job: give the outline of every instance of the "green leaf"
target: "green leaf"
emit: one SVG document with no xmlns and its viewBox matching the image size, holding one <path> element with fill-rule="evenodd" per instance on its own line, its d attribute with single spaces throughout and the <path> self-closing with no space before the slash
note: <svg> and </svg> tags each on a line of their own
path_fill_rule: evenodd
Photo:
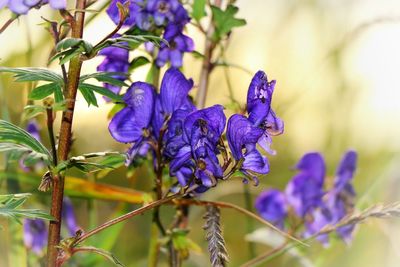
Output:
<svg viewBox="0 0 400 267">
<path fill-rule="evenodd" d="M 18 209 L 21 205 L 25 203 L 30 196 L 30 194 L 11 194 L 7 195 L 0 195 L 0 216 L 9 217 L 19 222 L 19 219 L 24 217 L 27 218 L 36 218 L 48 220 L 53 220 L 54 218 L 48 214 L 44 212 L 37 209 Z"/>
<path fill-rule="evenodd" d="M 127 86 L 129 85 L 122 81 L 121 81 L 118 79 L 114 78 L 114 76 L 120 76 L 127 77 L 127 73 L 119 72 L 96 72 L 98 73 L 86 74 L 88 75 L 83 75 L 80 77 L 80 81 L 81 83 L 86 80 L 92 78 L 93 78 L 101 82 L 104 82 L 113 85 L 123 87 L 123 86 Z"/>
<path fill-rule="evenodd" d="M 52 158 L 50 153 L 43 144 L 42 144 L 26 131 L 15 125 L 4 120 L 0 120 L 0 144 L 2 144 L 2 151 L 8 151 L 11 149 L 24 150 L 31 156 L 42 159 L 47 165 L 51 166 L 51 160 Z"/>
<path fill-rule="evenodd" d="M 150 61 L 148 58 L 147 58 L 143 56 L 139 56 L 139 57 L 134 58 L 130 64 L 129 69 L 131 71 L 133 71 L 135 69 L 145 65 L 151 62 Z"/>
<path fill-rule="evenodd" d="M 56 50 L 58 52 L 65 50 L 72 49 L 77 50 L 75 49 L 82 48 L 83 48 L 83 51 L 87 53 L 89 53 L 92 51 L 93 47 L 90 43 L 82 39 L 78 38 L 67 38 L 62 40 L 56 45 L 55 51 Z"/>
<path fill-rule="evenodd" d="M 79 90 L 82 94 L 88 105 L 88 106 L 93 105 L 97 107 L 98 107 L 97 100 L 95 94 L 91 90 L 86 87 L 82 86 L 79 86 Z"/>
<path fill-rule="evenodd" d="M 207 15 L 205 10 L 206 4 L 206 0 L 194 0 L 193 5 L 192 16 L 196 21 L 200 21 L 200 19 Z"/>
<path fill-rule="evenodd" d="M 84 88 L 84 90 L 86 89 L 90 91 L 93 91 L 109 98 L 116 102 L 120 102 L 122 101 L 122 97 L 103 87 L 98 86 L 90 84 L 85 83 L 81 83 L 79 86 L 80 89 Z"/>
<path fill-rule="evenodd" d="M 64 106 L 65 109 L 64 97 L 63 92 L 61 87 L 56 87 L 54 91 L 54 96 L 56 104 L 60 104 Z"/>
<path fill-rule="evenodd" d="M 83 247 L 77 247 L 77 249 L 76 250 L 80 252 L 92 252 L 100 255 L 104 257 L 116 265 L 124 267 L 124 266 L 111 252 L 98 248 L 90 246 L 84 246 L 86 247 L 81 246 Z"/>
<path fill-rule="evenodd" d="M 17 82 L 39 81 L 47 81 L 57 83 L 61 85 L 64 83 L 62 76 L 58 74 L 47 69 L 41 68 L 16 68 L 0 67 L 0 72 L 5 72 L 14 73 L 14 79 L 15 77 Z"/>
<path fill-rule="evenodd" d="M 44 98 L 55 92 L 55 88 L 60 86 L 56 83 L 48 83 L 50 84 L 45 84 L 37 87 L 35 88 L 29 93 L 28 98 L 32 100 L 39 100 Z"/>
<path fill-rule="evenodd" d="M 213 38 L 216 41 L 218 41 L 227 35 L 234 27 L 238 27 L 242 26 L 246 24 L 246 21 L 243 19 L 234 18 L 239 9 L 235 6 L 231 4 L 227 6 L 226 10 L 222 10 L 222 9 L 216 6 L 211 5 L 212 15 L 212 19 L 215 26 L 215 32 Z"/>
</svg>

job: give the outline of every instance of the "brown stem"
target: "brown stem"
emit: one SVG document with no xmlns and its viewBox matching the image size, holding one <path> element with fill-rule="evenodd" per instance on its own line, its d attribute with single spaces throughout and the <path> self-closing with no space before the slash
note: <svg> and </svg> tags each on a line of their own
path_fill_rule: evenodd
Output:
<svg viewBox="0 0 400 267">
<path fill-rule="evenodd" d="M 56 145 L 55 140 L 53 127 L 54 119 L 54 114 L 51 104 L 52 106 L 52 102 L 47 102 L 45 99 L 44 104 L 46 106 L 47 122 L 47 126 L 49 137 L 51 148 L 52 155 L 53 159 L 53 164 L 56 166 L 58 163 L 57 156 Z"/>
<path fill-rule="evenodd" d="M 11 18 L 6 21 L 4 25 L 0 28 L 0 34 L 4 32 L 12 23 L 13 22 L 19 17 L 17 16 L 15 16 Z"/>
<path fill-rule="evenodd" d="M 66 90 L 66 110 L 63 112 L 60 133 L 58 149 L 58 158 L 61 162 L 67 160 L 71 145 L 72 129 L 72 124 L 76 97 L 82 63 L 81 59 L 77 56 L 70 60 Z M 61 218 L 64 189 L 64 177 L 59 174 L 54 176 L 51 207 L 50 214 L 57 220 L 51 221 L 50 220 L 48 241 L 47 262 L 47 267 L 57 266 L 56 262 L 58 253 L 57 246 L 60 241 Z M 86 4 L 86 0 L 77 0 L 76 3 L 75 21 L 72 25 L 72 38 L 82 38 L 85 12 L 79 11 L 85 8 Z"/>
<path fill-rule="evenodd" d="M 200 77 L 197 95 L 196 96 L 196 103 L 198 108 L 204 108 L 206 99 L 208 86 L 209 82 L 209 77 L 211 72 L 213 68 L 213 65 L 211 61 L 214 48 L 215 48 L 215 43 L 212 39 L 212 35 L 214 34 L 214 27 L 210 21 L 210 25 L 207 31 L 206 35 L 204 55 Z"/>
</svg>

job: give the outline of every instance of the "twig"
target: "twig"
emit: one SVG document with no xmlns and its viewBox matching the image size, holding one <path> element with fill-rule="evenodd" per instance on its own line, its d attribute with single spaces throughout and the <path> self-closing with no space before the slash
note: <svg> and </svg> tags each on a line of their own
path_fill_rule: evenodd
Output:
<svg viewBox="0 0 400 267">
<path fill-rule="evenodd" d="M 4 24 L 0 29 L 0 34 L 2 34 L 12 23 L 13 22 L 19 17 L 19 15 L 15 15 L 17 16 L 14 16 L 6 21 Z"/>
<path fill-rule="evenodd" d="M 82 62 L 78 55 L 70 60 L 66 90 L 66 110 L 63 112 L 60 133 L 58 149 L 58 159 L 62 161 L 67 160 L 70 149 L 72 137 L 72 125 L 75 103 L 79 81 Z M 59 174 L 53 177 L 53 187 L 51 203 L 51 209 L 50 214 L 57 220 L 50 221 L 49 230 L 47 256 L 47 266 L 57 266 L 57 262 L 58 250 L 56 246 L 60 243 L 61 218 L 64 190 L 64 177 Z M 82 38 L 85 13 L 76 11 L 75 14 L 75 22 L 72 26 L 72 38 Z M 84 9 L 86 4 L 86 0 L 76 0 L 76 9 Z"/>
</svg>

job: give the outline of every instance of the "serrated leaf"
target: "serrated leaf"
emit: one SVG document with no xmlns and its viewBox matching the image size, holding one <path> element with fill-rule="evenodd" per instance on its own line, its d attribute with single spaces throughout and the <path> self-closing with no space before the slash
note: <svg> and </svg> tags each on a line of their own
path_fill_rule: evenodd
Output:
<svg viewBox="0 0 400 267">
<path fill-rule="evenodd" d="M 4 72 L 15 73 L 14 77 L 15 77 L 17 82 L 39 81 L 45 81 L 54 82 L 59 84 L 63 84 L 64 82 L 62 76 L 58 74 L 47 69 L 41 68 L 16 68 L 0 67 L 0 72 Z"/>
<path fill-rule="evenodd" d="M 93 91 L 97 93 L 107 97 L 111 99 L 116 102 L 120 102 L 122 101 L 122 97 L 103 87 L 98 86 L 90 84 L 85 83 L 81 83 L 79 86 L 79 88 L 84 88 L 88 90 Z"/>
<path fill-rule="evenodd" d="M 216 6 L 211 5 L 212 14 L 212 18 L 215 28 L 215 32 L 213 38 L 216 41 L 218 41 L 227 35 L 234 27 L 238 27 L 246 25 L 246 21 L 243 19 L 234 18 L 239 9 L 235 6 L 231 4 L 227 6 L 226 10 L 222 10 L 222 9 Z"/>
<path fill-rule="evenodd" d="M 30 194 L 18 194 L 14 195 L 4 195 L 0 196 L 0 216 L 10 217 L 18 222 L 20 218 L 36 218 L 48 220 L 53 220 L 54 218 L 48 214 L 44 212 L 37 209 L 18 209 L 21 205 L 25 203 L 30 196 Z"/>
<path fill-rule="evenodd" d="M 120 76 L 127 77 L 127 73 L 117 72 L 96 72 L 98 73 L 86 74 L 88 75 L 83 75 L 80 77 L 80 81 L 81 83 L 86 80 L 92 78 L 93 78 L 101 82 L 104 82 L 113 85 L 122 87 L 125 86 L 129 86 L 126 83 L 114 77 L 116 76 Z"/>
<path fill-rule="evenodd" d="M 205 10 L 206 4 L 206 0 L 194 0 L 192 9 L 192 16 L 196 21 L 200 21 L 200 19 L 207 15 L 207 14 Z"/>
<path fill-rule="evenodd" d="M 28 152 L 36 157 L 39 157 L 51 167 L 51 160 L 52 158 L 50 153 L 43 144 L 42 144 L 26 131 L 19 127 L 13 124 L 3 120 L 0 120 L 0 144 L 2 144 L 3 150 L 13 148 L 21 150 L 23 146 L 27 153 Z"/>
<path fill-rule="evenodd" d="M 93 48 L 93 46 L 88 42 L 82 39 L 78 38 L 68 38 L 61 40 L 56 46 L 55 50 L 59 52 L 65 50 L 72 49 L 70 48 L 74 48 L 76 49 L 80 47 L 84 49 L 82 50 L 87 53 L 90 53 Z"/>
<path fill-rule="evenodd" d="M 88 106 L 93 105 L 97 107 L 98 107 L 97 100 L 95 94 L 90 90 L 87 87 L 83 86 L 79 86 L 79 90 L 84 97 L 88 105 Z"/>
<path fill-rule="evenodd" d="M 130 64 L 129 69 L 131 71 L 133 71 L 135 69 L 145 65 L 151 62 L 150 61 L 148 58 L 147 58 L 143 56 L 139 56 L 139 57 L 134 58 Z"/>
<path fill-rule="evenodd" d="M 32 100 L 39 100 L 44 98 L 48 96 L 54 92 L 56 87 L 59 86 L 57 83 L 48 83 L 50 84 L 45 84 L 37 87 L 35 88 L 29 93 L 28 98 Z"/>
</svg>

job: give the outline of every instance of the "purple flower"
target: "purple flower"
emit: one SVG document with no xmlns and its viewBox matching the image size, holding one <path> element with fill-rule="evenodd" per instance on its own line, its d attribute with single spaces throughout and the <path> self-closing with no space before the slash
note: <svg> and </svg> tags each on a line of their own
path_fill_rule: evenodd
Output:
<svg viewBox="0 0 400 267">
<path fill-rule="evenodd" d="M 253 123 L 254 125 L 263 129 L 264 133 L 258 141 L 258 144 L 266 151 L 274 155 L 274 151 L 270 149 L 271 140 L 271 136 L 279 135 L 283 133 L 284 129 L 284 124 L 282 120 L 276 116 L 271 107 L 272 96 L 276 82 L 275 80 L 268 82 L 267 75 L 262 71 L 258 71 L 253 78 L 250 85 L 247 96 L 247 111 L 249 115 L 249 121 Z"/>
<path fill-rule="evenodd" d="M 206 188 L 211 187 L 215 185 L 218 178 L 222 178 L 223 172 L 216 155 L 219 153 L 217 145 L 225 127 L 226 118 L 223 112 L 223 106 L 216 105 L 208 108 L 192 112 L 184 118 L 185 114 L 181 111 L 176 111 L 171 118 L 172 123 L 178 126 L 174 129 L 179 133 L 179 139 L 168 139 L 167 146 L 167 152 L 171 155 L 175 155 L 171 158 L 170 169 L 171 175 L 177 176 L 178 180 L 182 186 L 187 185 L 191 178 L 195 177 L 196 181 Z M 201 190 L 204 191 L 203 187 Z"/>
<path fill-rule="evenodd" d="M 157 57 L 156 62 L 157 66 L 161 67 L 165 65 L 169 61 L 171 62 L 171 66 L 177 68 L 182 67 L 183 53 L 186 52 L 192 52 L 194 49 L 194 43 L 192 39 L 182 33 L 183 27 L 179 25 L 170 23 L 166 27 L 163 38 L 168 42 L 168 45 L 164 43 L 161 43 L 159 51 Z"/>
<path fill-rule="evenodd" d="M 73 205 L 71 201 L 68 197 L 64 197 L 63 202 L 62 216 L 62 220 L 65 224 L 70 236 L 75 236 L 77 231 L 81 228 L 77 225 L 76 218 L 74 211 Z"/>
<path fill-rule="evenodd" d="M 40 142 L 41 141 L 39 124 L 37 122 L 35 119 L 33 119 L 29 121 L 26 126 L 26 131 L 30 134 L 36 139 Z M 23 171 L 28 172 L 32 170 L 28 167 L 34 167 L 34 169 L 40 169 L 44 167 L 44 165 L 42 162 L 38 162 L 33 166 L 28 166 L 24 164 L 25 158 L 24 156 L 20 158 L 19 165 L 20 167 Z"/>
<path fill-rule="evenodd" d="M 192 87 L 193 87 L 193 83 L 192 79 L 186 79 L 184 75 L 177 69 L 173 68 L 169 68 L 165 73 L 162 80 L 161 84 L 160 93 L 157 97 L 155 104 L 155 110 L 153 120 L 152 122 L 154 134 L 158 139 L 160 129 L 161 129 L 165 121 L 167 121 L 175 111 L 180 110 L 184 110 L 191 111 L 195 109 L 194 105 L 192 103 L 189 98 L 188 94 Z M 173 125 L 177 120 L 179 116 L 175 115 L 175 118 L 171 124 L 171 127 L 175 129 L 171 131 L 165 135 L 171 135 L 171 133 L 177 130 L 175 125 Z"/>
<path fill-rule="evenodd" d="M 106 57 L 101 64 L 97 67 L 97 71 L 114 72 L 124 73 L 128 73 L 129 65 L 129 53 L 128 49 L 126 49 L 119 47 L 115 47 L 111 46 L 101 50 L 98 54 Z M 121 88 L 118 86 L 105 83 L 104 82 L 104 87 L 116 94 L 120 92 Z M 123 81 L 126 80 L 126 75 L 114 75 L 113 78 Z"/>
<path fill-rule="evenodd" d="M 141 151 L 142 147 L 146 142 L 150 136 L 151 130 L 149 129 L 153 113 L 155 97 L 154 88 L 149 84 L 142 82 L 134 82 L 129 88 L 123 98 L 127 106 L 117 113 L 112 119 L 109 125 L 109 130 L 113 138 L 119 142 L 126 143 L 132 143 L 132 147 L 130 151 L 128 163 L 135 157 L 137 153 Z"/>
<path fill-rule="evenodd" d="M 228 119 L 227 132 L 227 140 L 233 156 L 235 160 L 239 160 L 244 159 L 241 167 L 241 171 L 245 172 L 249 171 L 261 174 L 265 174 L 269 172 L 269 168 L 268 159 L 259 152 L 256 147 L 256 143 L 263 134 L 263 130 L 255 126 L 243 115 L 235 114 Z"/>
<path fill-rule="evenodd" d="M 285 197 L 284 193 L 280 192 L 281 191 L 274 189 L 262 192 L 256 199 L 255 206 L 259 214 L 265 219 L 271 222 L 275 225 L 281 229 L 283 229 L 284 224 L 284 220 L 287 216 L 288 208 Z"/>
<path fill-rule="evenodd" d="M 300 172 L 295 176 L 292 179 L 288 184 L 285 191 L 288 202 L 294 209 L 298 216 L 303 217 L 314 209 L 320 206 L 322 202 L 323 190 L 323 185 L 325 173 L 325 164 L 322 155 L 318 153 L 309 153 L 304 155 L 297 165 L 296 167 Z"/>
<path fill-rule="evenodd" d="M 124 25 L 129 26 L 135 25 L 142 30 L 152 30 L 156 27 L 160 27 L 172 22 L 182 24 L 186 24 L 190 19 L 186 11 L 178 0 L 131 0 L 129 7 L 129 17 L 125 20 Z M 124 3 L 127 1 L 119 0 L 113 0 L 107 10 L 107 13 L 114 23 L 118 24 L 120 20 L 117 2 Z"/>
<path fill-rule="evenodd" d="M 43 250 L 47 244 L 47 238 L 48 234 L 47 227 L 46 223 L 43 220 L 39 219 L 25 219 L 24 222 L 24 228 L 23 226 L 24 234 L 24 243 L 26 247 L 32 250 L 35 254 L 40 255 L 43 253 Z"/>
</svg>

